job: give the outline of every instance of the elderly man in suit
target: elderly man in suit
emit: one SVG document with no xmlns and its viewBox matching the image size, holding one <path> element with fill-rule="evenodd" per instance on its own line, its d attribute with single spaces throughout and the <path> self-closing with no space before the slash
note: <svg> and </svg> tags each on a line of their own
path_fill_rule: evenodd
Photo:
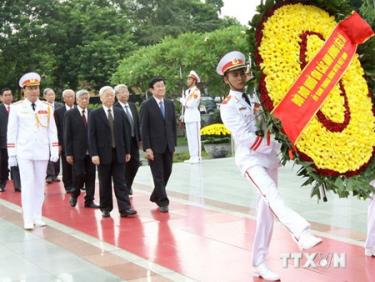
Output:
<svg viewBox="0 0 375 282">
<path fill-rule="evenodd" d="M 1 98 L 2 104 L 0 104 L 0 192 L 6 191 L 5 190 L 6 183 L 9 175 L 8 164 L 7 141 L 7 130 L 8 118 L 11 107 L 11 105 L 13 98 L 12 92 L 9 88 L 1 89 Z"/>
<path fill-rule="evenodd" d="M 58 133 L 58 137 L 60 146 L 60 152 L 62 167 L 62 177 L 65 189 L 67 193 L 72 193 L 75 189 L 73 178 L 73 170 L 72 165 L 67 162 L 66 157 L 65 151 L 63 146 L 64 144 L 64 133 L 63 135 L 64 127 L 64 117 L 65 113 L 74 108 L 75 98 L 75 92 L 70 89 L 65 89 L 62 94 L 62 97 L 64 102 L 64 106 L 59 108 L 60 109 L 55 110 L 54 115 L 56 123 Z"/>
<path fill-rule="evenodd" d="M 123 110 L 126 116 L 129 127 L 131 131 L 129 134 L 131 135 L 130 147 L 130 151 L 131 157 L 130 161 L 126 163 L 125 175 L 126 183 L 128 190 L 129 195 L 133 195 L 132 185 L 137 172 L 140 165 L 140 161 L 139 148 L 141 144 L 139 118 L 138 112 L 134 103 L 129 102 L 129 92 L 127 86 L 123 84 L 120 84 L 115 87 L 115 93 L 118 101 L 115 106 Z"/>
<path fill-rule="evenodd" d="M 175 107 L 172 101 L 165 99 L 166 89 L 165 82 L 162 77 L 154 77 L 149 83 L 149 89 L 153 96 L 143 103 L 140 110 L 141 128 L 141 132 L 143 144 L 143 148 L 146 153 L 146 158 L 148 159 L 153 177 L 154 185 L 154 189 L 149 200 L 155 203 L 159 206 L 159 211 L 164 213 L 169 211 L 169 200 L 166 191 L 166 186 L 172 171 L 173 156 L 175 149 L 177 139 L 176 134 L 176 118 Z"/>
<path fill-rule="evenodd" d="M 120 109 L 113 107 L 115 96 L 113 88 L 109 86 L 105 86 L 100 89 L 99 93 L 100 99 L 102 103 L 102 107 L 92 112 L 89 118 L 89 150 L 93 163 L 98 166 L 100 198 L 100 206 L 103 217 L 110 217 L 110 213 L 113 209 L 112 194 L 112 180 L 113 178 L 114 189 L 120 214 L 123 217 L 133 216 L 137 213 L 131 206 L 125 182 L 125 177 L 124 173 L 125 167 L 125 163 L 130 160 L 130 139 L 128 126 L 126 122 L 125 113 Z"/>
<path fill-rule="evenodd" d="M 75 185 L 71 193 L 70 204 L 74 208 L 77 203 L 77 199 L 81 193 L 80 191 L 85 183 L 86 189 L 85 201 L 84 206 L 88 208 L 99 208 L 98 204 L 94 203 L 95 185 L 95 175 L 96 169 L 90 158 L 88 151 L 88 117 L 91 112 L 87 107 L 89 103 L 90 96 L 88 91 L 83 89 L 78 91 L 76 94 L 77 106 L 74 108 L 66 112 L 64 118 L 64 128 L 63 132 L 64 150 L 67 163 L 73 167 L 73 176 Z"/>
<path fill-rule="evenodd" d="M 46 181 L 48 183 L 56 182 L 59 182 L 58 176 L 60 171 L 60 161 L 59 159 L 55 162 L 48 161 Z M 52 112 L 54 112 L 60 108 L 63 107 L 63 104 L 55 101 L 56 97 L 55 92 L 52 88 L 45 88 L 43 91 L 43 97 L 46 101 L 51 107 L 52 108 Z"/>
</svg>

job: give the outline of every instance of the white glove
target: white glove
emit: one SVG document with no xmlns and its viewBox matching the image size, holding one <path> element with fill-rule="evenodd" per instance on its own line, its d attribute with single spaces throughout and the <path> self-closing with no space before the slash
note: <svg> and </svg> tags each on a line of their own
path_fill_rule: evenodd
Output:
<svg viewBox="0 0 375 282">
<path fill-rule="evenodd" d="M 184 115 L 182 115 L 179 117 L 179 121 L 184 122 Z"/>
<path fill-rule="evenodd" d="M 51 155 L 50 157 L 50 161 L 53 162 L 57 162 L 59 158 L 59 156 L 57 155 Z"/>
<path fill-rule="evenodd" d="M 184 105 L 186 101 L 186 99 L 184 98 L 180 98 L 179 101 L 182 105 Z"/>
<path fill-rule="evenodd" d="M 9 156 L 8 160 L 8 164 L 9 168 L 14 167 L 16 167 L 18 165 L 16 156 Z"/>
</svg>

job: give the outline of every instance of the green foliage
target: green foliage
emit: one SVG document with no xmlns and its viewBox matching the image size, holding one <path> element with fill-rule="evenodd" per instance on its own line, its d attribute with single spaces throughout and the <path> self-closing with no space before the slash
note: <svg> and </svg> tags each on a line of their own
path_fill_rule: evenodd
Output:
<svg viewBox="0 0 375 282">
<path fill-rule="evenodd" d="M 174 37 L 182 33 L 189 32 L 208 32 L 223 27 L 223 21 L 218 18 L 218 13 L 223 5 L 223 1 L 219 0 L 204 1 L 196 0 L 176 0 L 172 1 L 166 0 L 143 0 L 131 1 L 127 1 L 127 10 L 133 24 L 136 41 L 143 46 L 158 43 L 167 36 Z"/>
<path fill-rule="evenodd" d="M 197 71 L 200 76 L 203 83 L 208 89 L 209 94 L 220 95 L 222 96 L 226 94 L 227 90 L 223 88 L 222 78 L 215 73 L 217 63 L 222 55 L 231 50 L 239 50 L 247 53 L 247 49 L 244 29 L 240 25 L 227 28 L 208 33 L 186 33 L 181 35 L 174 39 L 170 37 L 166 38 L 160 43 L 156 45 L 139 49 L 129 57 L 123 59 L 112 79 L 112 83 L 124 82 L 132 86 L 138 87 L 144 91 L 147 91 L 147 83 L 150 78 L 156 75 L 161 75 L 166 78 L 168 91 L 173 96 L 179 96 L 184 83 L 189 72 L 193 69 Z M 180 67 L 182 72 L 182 77 L 180 77 Z"/>
<path fill-rule="evenodd" d="M 281 160 L 283 165 L 291 159 L 291 153 L 295 163 L 301 166 L 298 175 L 306 179 L 302 186 L 312 185 L 311 197 L 316 196 L 321 199 L 320 187 L 332 191 L 342 197 L 355 196 L 361 199 L 367 198 L 372 194 L 373 189 L 369 184 L 371 180 L 375 178 L 375 161 L 374 159 L 362 174 L 351 177 L 341 176 L 323 176 L 317 173 L 312 164 L 312 163 L 301 161 L 297 153 L 292 151 L 292 145 L 287 137 L 282 131 L 282 126 L 279 120 L 275 118 L 268 112 L 264 112 L 264 117 L 270 130 L 281 145 Z M 350 0 L 333 0 L 329 1 L 321 0 L 306 0 L 301 2 L 318 6 L 327 11 L 339 21 L 350 15 L 352 10 L 358 10 L 373 28 L 375 27 L 375 11 L 374 2 L 368 0 L 362 1 Z M 276 2 L 284 2 L 281 0 L 277 1 L 273 0 L 266 0 L 264 4 L 257 6 L 257 13 L 250 22 L 251 28 L 247 31 L 248 37 L 248 42 L 253 61 L 251 68 L 255 78 L 249 82 L 249 87 L 255 90 L 259 94 L 258 85 L 260 74 L 260 69 L 255 63 L 255 56 L 256 44 L 255 31 L 266 12 L 273 7 Z M 372 93 L 375 93 L 375 37 L 374 37 L 358 47 L 359 58 L 364 69 Z"/>
<path fill-rule="evenodd" d="M 211 31 L 234 22 L 229 19 L 218 19 L 218 12 L 222 5 L 222 0 L 212 0 L 205 3 L 199 0 L 179 0 L 175 1 L 157 0 L 63 0 L 1 0 L 0 5 L 0 87 L 10 87 L 17 90 L 17 83 L 20 76 L 27 71 L 36 71 L 42 75 L 42 87 L 53 87 L 59 95 L 63 88 L 85 88 L 91 90 L 96 90 L 100 87 L 110 83 L 110 79 L 122 59 L 126 57 L 136 49 L 138 45 L 153 44 L 160 41 L 167 36 L 176 36 L 187 31 Z"/>
<path fill-rule="evenodd" d="M 221 136 L 217 135 L 219 136 L 202 136 L 202 144 L 215 144 L 230 143 L 231 141 L 231 137 L 226 136 L 226 137 Z"/>
</svg>

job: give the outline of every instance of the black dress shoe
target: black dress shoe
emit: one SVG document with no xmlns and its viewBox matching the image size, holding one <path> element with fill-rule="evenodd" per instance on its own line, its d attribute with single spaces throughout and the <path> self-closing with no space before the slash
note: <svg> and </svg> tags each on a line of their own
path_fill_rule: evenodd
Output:
<svg viewBox="0 0 375 282">
<path fill-rule="evenodd" d="M 52 177 L 47 177 L 46 180 L 47 183 L 49 184 L 53 182 L 53 181 Z"/>
<path fill-rule="evenodd" d="M 159 211 L 162 213 L 168 213 L 169 211 L 169 207 L 167 206 L 161 206 L 160 208 L 159 206 Z"/>
<path fill-rule="evenodd" d="M 53 178 L 53 182 L 60 182 L 61 180 L 60 179 L 56 177 L 57 178 Z"/>
<path fill-rule="evenodd" d="M 130 188 L 129 195 L 133 195 L 133 191 L 132 188 Z"/>
<path fill-rule="evenodd" d="M 66 189 L 66 193 L 70 193 L 74 192 L 75 189 L 73 187 L 69 187 L 67 188 Z"/>
<path fill-rule="evenodd" d="M 106 210 L 103 210 L 102 213 L 102 217 L 105 218 L 110 217 L 110 212 Z"/>
<path fill-rule="evenodd" d="M 100 208 L 100 205 L 99 205 L 92 201 L 92 202 L 85 203 L 84 206 L 84 207 L 89 208 Z"/>
<path fill-rule="evenodd" d="M 21 188 L 15 188 L 15 192 L 21 192 Z"/>
<path fill-rule="evenodd" d="M 129 209 L 127 209 L 121 212 L 120 213 L 121 217 L 130 217 L 137 214 L 137 211 L 131 208 Z"/>
<path fill-rule="evenodd" d="M 72 196 L 73 197 L 71 197 L 69 202 L 70 202 L 71 207 L 75 207 L 77 203 L 77 198 Z"/>
</svg>

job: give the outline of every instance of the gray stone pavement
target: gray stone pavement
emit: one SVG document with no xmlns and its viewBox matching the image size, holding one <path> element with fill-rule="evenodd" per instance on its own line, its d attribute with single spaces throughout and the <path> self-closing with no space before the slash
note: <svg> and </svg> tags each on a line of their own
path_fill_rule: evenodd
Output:
<svg viewBox="0 0 375 282">
<path fill-rule="evenodd" d="M 257 195 L 253 187 L 244 179 L 235 165 L 234 158 L 224 158 L 220 159 L 213 159 L 203 160 L 201 164 L 194 165 L 182 163 L 174 163 L 171 177 L 166 190 L 189 194 L 189 199 L 197 204 L 204 204 L 204 199 L 210 199 L 246 207 L 255 208 L 256 199 Z M 328 193 L 328 202 L 318 202 L 316 198 L 310 198 L 311 187 L 300 188 L 304 180 L 297 176 L 298 167 L 294 167 L 291 163 L 279 169 L 279 188 L 286 203 L 310 221 L 326 224 L 331 226 L 345 228 L 362 233 L 366 233 L 367 211 L 368 202 L 353 198 L 341 199 L 336 195 L 332 193 Z M 147 185 L 152 187 L 153 183 L 149 167 L 146 165 L 140 168 L 136 177 L 135 182 Z"/>
</svg>

